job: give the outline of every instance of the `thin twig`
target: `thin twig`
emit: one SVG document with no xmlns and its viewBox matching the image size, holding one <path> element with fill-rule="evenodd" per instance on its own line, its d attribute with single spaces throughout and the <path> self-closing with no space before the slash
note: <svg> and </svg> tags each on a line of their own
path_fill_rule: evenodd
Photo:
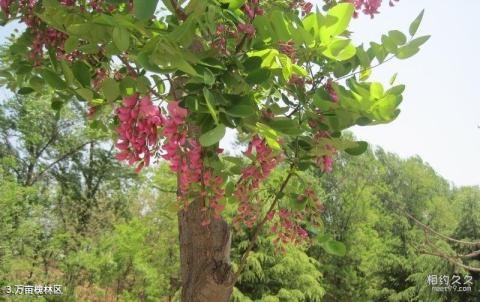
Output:
<svg viewBox="0 0 480 302">
<path fill-rule="evenodd" d="M 341 80 L 345 78 L 348 78 L 355 75 L 360 73 L 366 70 L 370 70 L 384 64 L 385 63 L 395 58 L 395 55 L 393 55 L 382 62 L 377 64 L 373 66 L 370 66 L 367 68 L 366 69 L 351 73 L 347 75 L 341 77 L 334 80 L 334 82 L 339 82 L 337 81 Z"/>
<path fill-rule="evenodd" d="M 178 19 L 185 21 L 186 20 L 188 16 L 183 10 L 180 5 L 179 6 L 176 0 L 170 0 L 170 4 L 171 4 Z"/>
<path fill-rule="evenodd" d="M 127 68 L 130 72 L 136 74 L 134 75 L 138 76 L 138 72 L 134 70 L 134 69 L 129 63 L 127 59 L 122 56 L 118 56 L 119 58 L 122 62 Z M 154 90 L 153 88 L 149 87 L 149 92 L 156 96 L 159 100 L 163 100 L 162 95 L 161 95 Z"/>
<path fill-rule="evenodd" d="M 480 246 L 480 241 L 475 242 L 460 240 L 456 239 L 440 233 L 436 231 L 432 228 L 425 224 L 421 222 L 412 215 L 407 212 L 408 211 L 403 210 L 404 214 L 411 219 L 417 224 L 419 225 L 430 232 L 446 240 L 462 244 Z"/>
<path fill-rule="evenodd" d="M 458 261 L 447 255 L 440 253 L 436 253 L 424 250 L 420 250 L 421 253 L 439 257 L 445 259 L 451 263 L 455 265 L 459 266 L 469 271 L 474 272 L 479 272 L 480 274 L 480 268 L 478 268 L 466 265 Z"/>
<path fill-rule="evenodd" d="M 48 165 L 48 166 L 32 178 L 31 182 L 29 183 L 31 184 L 35 183 L 41 176 L 55 165 L 70 156 L 74 154 L 84 147 L 85 146 L 94 141 L 88 141 L 78 146 L 67 153 L 66 153 L 56 160 Z"/>
</svg>

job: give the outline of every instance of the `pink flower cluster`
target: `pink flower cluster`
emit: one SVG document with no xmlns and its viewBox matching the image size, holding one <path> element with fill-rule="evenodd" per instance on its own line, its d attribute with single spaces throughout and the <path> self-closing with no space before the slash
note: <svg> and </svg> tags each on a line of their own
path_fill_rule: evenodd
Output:
<svg viewBox="0 0 480 302">
<path fill-rule="evenodd" d="M 157 150 L 158 137 L 157 132 L 158 128 L 163 125 L 164 120 L 158 107 L 152 103 L 150 96 L 140 98 L 137 94 L 123 98 L 123 106 L 117 109 L 117 115 L 120 121 L 120 125 L 116 130 L 119 136 L 119 140 L 116 146 L 121 152 L 115 156 L 119 160 L 127 160 L 130 165 L 140 161 L 135 171 L 138 172 L 144 167 L 149 165 L 152 156 Z"/>
<path fill-rule="evenodd" d="M 237 25 L 238 31 L 243 33 L 247 35 L 247 36 L 251 38 L 255 35 L 256 31 L 255 27 L 251 24 L 247 23 L 241 23 Z"/>
<path fill-rule="evenodd" d="M 31 56 L 37 66 L 43 55 L 44 47 L 53 48 L 56 52 L 57 56 L 63 55 L 64 44 L 68 36 L 64 33 L 50 27 L 46 26 L 44 22 L 36 15 L 35 8 L 39 0 L 21 0 L 17 2 L 17 11 L 12 11 L 11 6 L 14 1 L 6 0 L 0 0 L 0 9 L 3 11 L 7 18 L 15 17 L 18 12 L 22 13 L 21 20 L 26 24 L 28 31 L 32 33 L 33 37 L 31 48 Z M 71 6 L 75 4 L 75 0 L 63 0 L 59 2 L 66 6 Z"/>
<path fill-rule="evenodd" d="M 169 115 L 164 121 L 164 128 L 162 133 L 166 139 L 162 148 L 165 153 L 161 156 L 170 162 L 170 169 L 178 174 L 179 188 L 181 194 L 184 195 L 188 193 L 189 185 L 200 182 L 201 178 L 203 165 L 202 164 L 202 150 L 198 141 L 192 138 L 187 138 L 188 126 L 186 122 L 188 111 L 180 106 L 178 101 L 173 101 L 168 104 L 167 108 Z"/>
<path fill-rule="evenodd" d="M 208 204 L 209 208 L 213 210 L 213 214 L 216 219 L 220 218 L 221 213 L 224 209 L 224 205 L 219 202 L 225 196 L 225 191 L 222 187 L 224 183 L 223 177 L 219 176 L 214 176 L 210 170 L 208 170 L 203 173 L 202 181 L 203 187 L 201 193 L 202 197 L 208 200 Z M 210 219 L 206 218 L 201 224 L 205 226 L 210 224 Z M 203 210 L 207 210 L 206 208 Z"/>
<path fill-rule="evenodd" d="M 330 78 L 325 85 L 325 89 L 330 96 L 332 100 L 334 103 L 338 103 L 339 102 L 339 98 L 336 92 L 333 87 L 333 82 Z"/>
<path fill-rule="evenodd" d="M 289 243 L 300 244 L 306 241 L 309 237 L 307 231 L 299 225 L 299 222 L 304 220 L 304 216 L 302 213 L 283 208 L 278 211 L 278 221 L 274 222 L 271 228 L 271 232 L 277 236 L 273 241 L 274 245 L 285 244 Z M 275 212 L 269 218 L 273 219 Z M 283 246 L 279 248 L 283 251 Z"/>
<path fill-rule="evenodd" d="M 289 209 L 281 208 L 278 213 L 274 210 L 267 214 L 267 219 L 272 222 L 271 231 L 276 237 L 272 242 L 277 245 L 277 249 L 284 250 L 283 244 L 289 243 L 300 244 L 310 239 L 309 236 L 305 229 L 299 225 L 300 223 L 305 221 L 305 217 L 304 213 L 308 211 L 309 223 L 314 227 L 320 226 L 321 222 L 320 214 L 325 210 L 317 195 L 309 186 L 305 191 L 296 198 L 296 202 L 301 203 L 305 203 L 305 210 L 301 212 Z M 273 219 L 278 216 L 277 220 Z"/>
<path fill-rule="evenodd" d="M 196 191 L 206 200 L 208 200 L 208 206 L 213 212 L 215 218 L 219 217 L 224 208 L 220 201 L 224 196 L 225 192 L 223 188 L 224 180 L 221 176 L 214 175 L 212 171 L 204 168 L 202 156 L 202 148 L 197 139 L 188 137 L 189 128 L 186 122 L 186 118 L 188 114 L 187 110 L 179 106 L 178 101 L 173 101 L 168 104 L 167 108 L 169 115 L 164 120 L 162 133 L 165 137 L 165 141 L 162 147 L 165 153 L 161 156 L 170 162 L 170 169 L 178 174 L 178 184 L 181 197 L 187 207 L 188 194 L 193 192 L 197 183 L 199 187 Z M 207 217 L 201 224 L 205 226 L 211 222 Z M 220 148 L 217 152 L 223 152 Z M 203 209 L 207 212 L 207 207 Z"/>
<path fill-rule="evenodd" d="M 251 229 L 257 220 L 259 209 L 255 208 L 250 201 L 251 192 L 259 188 L 261 182 L 266 179 L 281 160 L 281 156 L 274 153 L 272 149 L 267 144 L 265 140 L 260 138 L 258 135 L 255 135 L 249 144 L 247 149 L 244 154 L 251 157 L 255 150 L 255 157 L 252 164 L 242 169 L 240 178 L 237 185 L 234 195 L 240 203 L 240 205 L 237 210 L 237 217 L 234 218 L 234 224 L 237 225 L 241 222 Z"/>
<path fill-rule="evenodd" d="M 10 14 L 10 0 L 0 0 L 0 10 L 8 17 Z"/>
<path fill-rule="evenodd" d="M 302 16 L 304 16 L 310 13 L 313 7 L 313 4 L 304 0 L 293 0 L 290 4 L 290 8 L 293 9 L 300 9 L 302 13 Z"/>
<path fill-rule="evenodd" d="M 7 18 L 14 18 L 17 14 L 21 14 L 21 20 L 26 24 L 28 31 L 32 33 L 33 37 L 31 48 L 31 56 L 35 64 L 39 65 L 44 53 L 44 48 L 51 48 L 55 51 L 58 58 L 61 59 L 72 60 L 80 55 L 80 51 L 75 51 L 69 54 L 65 54 L 64 45 L 68 35 L 45 24 L 37 15 L 37 4 L 42 1 L 36 0 L 21 0 L 17 1 L 5 0 L 0 0 L 0 9 Z M 111 12 L 117 7 L 102 0 L 89 0 L 80 7 L 81 11 L 86 11 L 88 6 L 93 11 L 102 13 L 106 11 Z M 60 0 L 59 3 L 65 6 L 73 6 L 77 4 L 77 0 Z M 131 10 L 133 6 L 133 0 L 129 0 L 127 9 Z M 15 2 L 16 10 L 11 9 Z"/>
<path fill-rule="evenodd" d="M 264 10 L 259 6 L 259 0 L 250 0 L 241 7 L 242 11 L 247 15 L 250 20 L 252 20 L 256 17 L 254 16 L 260 16 L 264 14 Z"/>
<path fill-rule="evenodd" d="M 294 41 L 290 40 L 288 41 L 279 41 L 278 43 L 279 47 L 279 51 L 285 54 L 291 59 L 293 63 L 295 63 L 297 59 L 296 54 L 295 44 Z"/>
<path fill-rule="evenodd" d="M 333 168 L 333 158 L 332 156 L 336 153 L 336 149 L 330 145 L 326 145 L 327 150 L 329 154 L 317 157 L 316 162 L 317 166 L 321 168 L 321 169 L 324 173 L 328 173 L 332 172 Z M 319 141 L 321 138 L 325 138 L 330 136 L 330 132 L 321 130 L 315 134 L 314 139 L 315 141 Z"/>
<path fill-rule="evenodd" d="M 228 26 L 228 27 L 224 24 L 217 24 L 214 39 L 212 43 L 212 47 L 220 51 L 220 53 L 224 55 L 228 55 L 229 53 L 227 49 L 227 38 L 231 37 L 234 38 L 238 38 L 238 34 L 237 29 L 236 29 L 232 26 Z"/>
<path fill-rule="evenodd" d="M 378 10 L 382 4 L 382 0 L 348 0 L 353 4 L 354 4 L 356 11 L 354 15 L 356 17 L 358 16 L 358 12 L 361 11 L 365 14 L 368 15 L 372 18 L 373 18 L 375 14 L 379 14 Z M 400 0 L 389 0 L 389 5 L 391 6 L 395 6 L 394 1 L 397 2 Z"/>
</svg>

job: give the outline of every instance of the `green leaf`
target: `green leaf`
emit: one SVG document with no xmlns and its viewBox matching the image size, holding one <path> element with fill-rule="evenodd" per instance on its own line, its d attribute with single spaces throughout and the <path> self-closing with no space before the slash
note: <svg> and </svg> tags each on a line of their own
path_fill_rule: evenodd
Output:
<svg viewBox="0 0 480 302">
<path fill-rule="evenodd" d="M 396 52 L 398 46 L 397 45 L 389 36 L 383 35 L 382 36 L 381 40 L 384 48 L 391 53 L 395 53 L 395 50 Z"/>
<path fill-rule="evenodd" d="M 289 206 L 290 208 L 295 210 L 300 211 L 304 210 L 306 205 L 306 199 L 302 201 L 300 201 L 296 198 L 300 195 L 296 194 L 292 193 L 293 194 L 290 194 L 289 202 Z"/>
<path fill-rule="evenodd" d="M 217 113 L 214 107 L 215 101 L 213 94 L 205 87 L 203 89 L 203 93 L 206 103 L 208 110 L 210 113 L 216 124 L 218 125 L 218 118 Z"/>
<path fill-rule="evenodd" d="M 331 236 L 327 234 L 319 234 L 316 239 L 317 241 L 317 243 L 322 244 L 326 243 L 327 241 L 331 240 Z"/>
<path fill-rule="evenodd" d="M 396 57 L 400 59 L 406 59 L 413 56 L 414 55 L 419 52 L 420 49 L 416 47 L 413 47 L 409 44 L 406 45 L 398 49 L 396 53 Z"/>
<path fill-rule="evenodd" d="M 427 35 L 428 36 L 422 36 L 418 38 L 414 39 L 407 44 L 411 47 L 418 48 L 421 46 L 430 39 L 431 36 Z"/>
<path fill-rule="evenodd" d="M 60 60 L 60 65 L 61 65 L 66 82 L 70 85 L 73 83 L 74 79 L 74 75 L 72 71 L 68 65 L 66 61 L 62 60 L 61 62 Z"/>
<path fill-rule="evenodd" d="M 148 20 L 154 15 L 158 2 L 158 0 L 134 0 L 134 9 L 135 15 L 138 19 L 143 20 Z"/>
<path fill-rule="evenodd" d="M 225 135 L 226 129 L 225 125 L 221 124 L 218 125 L 218 126 L 211 130 L 201 135 L 199 139 L 200 144 L 205 147 L 213 145 L 219 142 Z"/>
<path fill-rule="evenodd" d="M 363 126 L 369 125 L 372 121 L 367 117 L 361 116 L 363 117 L 359 117 L 356 121 L 356 125 Z"/>
<path fill-rule="evenodd" d="M 357 50 L 353 45 L 350 40 L 337 39 L 332 41 L 333 42 L 329 44 L 327 48 L 323 53 L 326 56 L 332 59 L 339 60 L 337 61 L 342 61 L 347 60 L 351 58 L 355 55 Z"/>
<path fill-rule="evenodd" d="M 278 136 L 277 132 L 270 127 L 262 123 L 258 122 L 256 124 L 258 132 L 261 136 L 265 137 L 266 140 L 268 145 L 273 149 L 278 151 L 281 150 L 281 147 L 277 141 L 278 137 Z"/>
<path fill-rule="evenodd" d="M 370 86 L 370 91 L 371 97 L 375 99 L 379 99 L 383 97 L 384 93 L 384 89 L 381 83 L 376 82 L 372 82 Z"/>
<path fill-rule="evenodd" d="M 290 39 L 291 35 L 288 30 L 286 19 L 283 12 L 279 10 L 276 10 L 272 12 L 270 16 L 271 16 L 270 20 L 272 25 L 273 30 L 276 36 L 279 40 L 283 40 L 285 41 Z"/>
<path fill-rule="evenodd" d="M 401 45 L 405 44 L 407 40 L 405 35 L 401 32 L 397 30 L 390 30 L 388 34 L 389 38 L 397 45 Z"/>
<path fill-rule="evenodd" d="M 124 95 L 129 96 L 134 94 L 136 90 L 136 82 L 133 78 L 129 77 L 125 77 L 125 78 L 121 80 L 120 87 L 122 95 Z"/>
<path fill-rule="evenodd" d="M 241 117 L 241 118 L 250 116 L 256 113 L 256 108 L 253 107 L 248 105 L 239 104 L 227 109 L 225 112 L 227 114 L 234 117 Z"/>
<path fill-rule="evenodd" d="M 91 100 L 92 102 L 93 96 L 94 96 L 92 91 L 90 89 L 86 88 L 81 88 L 76 90 L 76 93 L 83 99 L 90 102 Z"/>
<path fill-rule="evenodd" d="M 345 245 L 341 242 L 333 240 L 330 240 L 321 245 L 327 253 L 337 256 L 341 256 L 342 257 L 346 255 L 346 249 Z"/>
<path fill-rule="evenodd" d="M 64 49 L 66 53 L 70 53 L 77 49 L 78 46 L 80 41 L 79 42 L 79 38 L 73 35 L 70 35 L 65 42 L 64 47 Z"/>
<path fill-rule="evenodd" d="M 362 154 L 366 151 L 368 147 L 368 143 L 364 141 L 359 141 L 355 143 L 357 143 L 357 147 L 350 148 L 344 149 L 346 150 L 344 151 L 350 155 L 357 156 Z"/>
<path fill-rule="evenodd" d="M 208 69 L 206 67 L 204 70 L 203 77 L 204 83 L 210 86 L 212 86 L 215 82 L 215 78 L 214 74 Z"/>
<path fill-rule="evenodd" d="M 53 99 L 52 97 L 51 108 L 56 111 L 62 110 L 60 109 L 63 107 L 64 103 L 62 100 L 56 97 L 54 97 Z"/>
<path fill-rule="evenodd" d="M 386 93 L 387 94 L 391 94 L 398 95 L 402 94 L 405 89 L 405 85 L 401 84 L 401 85 L 394 86 L 387 90 Z"/>
<path fill-rule="evenodd" d="M 91 78 L 90 73 L 90 69 L 88 65 L 81 61 L 76 61 L 73 65 L 73 73 L 75 77 L 83 87 L 90 87 L 90 82 Z"/>
<path fill-rule="evenodd" d="M 270 121 L 268 124 L 271 128 L 277 131 L 288 135 L 297 136 L 303 133 L 304 131 L 299 125 L 297 120 L 295 120 L 287 118 L 280 118 Z"/>
<path fill-rule="evenodd" d="M 234 11 L 242 6 L 246 1 L 247 0 L 232 0 L 229 2 L 229 6 L 228 8 L 233 11 Z"/>
<path fill-rule="evenodd" d="M 393 75 L 392 76 L 389 81 L 389 84 L 392 85 L 393 85 L 397 77 L 398 73 L 396 73 Z"/>
<path fill-rule="evenodd" d="M 66 89 L 67 85 L 56 73 L 52 71 L 47 69 L 42 69 L 44 70 L 39 71 L 43 78 L 52 88 L 61 90 Z"/>
<path fill-rule="evenodd" d="M 411 36 L 414 36 L 416 33 L 423 18 L 424 12 L 424 10 L 421 11 L 421 12 L 411 24 L 409 28 L 409 32 Z"/>
<path fill-rule="evenodd" d="M 130 45 L 130 34 L 128 30 L 124 28 L 120 27 L 115 27 L 113 31 L 113 36 L 112 36 L 115 46 L 122 52 L 127 51 Z"/>
<path fill-rule="evenodd" d="M 33 88 L 29 87 L 22 87 L 16 92 L 20 95 L 27 95 L 35 91 Z"/>
<path fill-rule="evenodd" d="M 354 8 L 353 4 L 349 3 L 341 3 L 336 5 L 329 10 L 327 14 L 327 25 L 326 32 L 324 29 L 324 35 L 327 34 L 331 37 L 334 37 L 343 33 L 347 29 L 350 22 L 352 18 L 354 12 Z M 334 24 L 328 24 L 332 22 Z"/>
<path fill-rule="evenodd" d="M 120 96 L 120 90 L 119 83 L 113 79 L 107 79 L 102 82 L 101 90 L 107 101 L 111 102 L 112 101 L 113 101 Z"/>
<path fill-rule="evenodd" d="M 161 94 L 165 93 L 165 85 L 163 80 L 157 75 L 152 75 L 152 77 L 156 85 L 158 93 Z"/>
<path fill-rule="evenodd" d="M 136 90 L 143 94 L 147 94 L 149 92 L 151 83 L 150 84 L 150 80 L 145 76 L 141 76 L 136 79 Z"/>
<path fill-rule="evenodd" d="M 270 70 L 262 68 L 258 69 L 253 71 L 254 72 L 249 73 L 245 80 L 248 84 L 252 85 L 257 84 L 261 84 L 267 80 L 270 76 L 271 74 Z"/>
</svg>

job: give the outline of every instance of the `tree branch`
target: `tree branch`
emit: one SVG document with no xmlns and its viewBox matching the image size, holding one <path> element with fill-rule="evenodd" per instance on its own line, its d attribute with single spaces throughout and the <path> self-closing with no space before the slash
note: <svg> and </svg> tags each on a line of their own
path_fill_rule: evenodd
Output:
<svg viewBox="0 0 480 302">
<path fill-rule="evenodd" d="M 452 264 L 459 266 L 471 272 L 475 272 L 480 273 L 480 268 L 478 268 L 466 265 L 458 261 L 457 261 L 451 257 L 442 253 L 436 253 L 424 250 L 420 250 L 421 253 L 424 254 L 430 255 L 442 258 L 446 260 Z"/>
<path fill-rule="evenodd" d="M 170 0 L 170 4 L 171 4 L 178 19 L 184 21 L 186 20 L 188 16 L 178 4 L 176 0 Z"/>
<path fill-rule="evenodd" d="M 412 215 L 407 212 L 408 211 L 402 210 L 406 216 L 412 220 L 426 230 L 446 240 L 462 244 L 469 245 L 480 246 L 480 241 L 475 242 L 460 240 L 456 239 L 440 233 L 436 231 L 427 225 L 421 222 Z"/>
<path fill-rule="evenodd" d="M 31 182 L 28 184 L 31 185 L 37 181 L 42 175 L 58 163 L 77 152 L 85 146 L 94 141 L 88 141 L 78 146 L 70 151 L 66 153 L 56 160 L 48 165 L 46 165 L 48 166 L 32 178 Z"/>
<path fill-rule="evenodd" d="M 268 219 L 268 214 L 274 209 L 280 198 L 279 197 L 284 190 L 289 181 L 293 175 L 293 170 L 291 170 L 283 182 L 280 188 L 268 210 L 263 218 L 257 225 L 254 232 L 249 244 L 241 259 L 238 269 L 233 278 L 233 283 L 234 285 L 246 265 L 247 259 L 254 246 L 257 241 L 259 235 L 264 225 Z"/>
</svg>

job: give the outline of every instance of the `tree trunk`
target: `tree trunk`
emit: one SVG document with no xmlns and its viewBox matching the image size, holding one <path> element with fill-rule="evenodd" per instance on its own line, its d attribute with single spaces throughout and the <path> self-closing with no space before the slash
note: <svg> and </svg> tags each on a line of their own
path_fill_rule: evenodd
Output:
<svg viewBox="0 0 480 302">
<path fill-rule="evenodd" d="M 206 217 L 206 212 L 201 210 L 203 206 L 201 199 L 197 199 L 188 206 L 188 209 L 179 211 L 178 215 L 180 247 L 180 257 L 182 284 L 181 302 L 228 302 L 232 292 L 233 284 L 232 286 L 233 273 L 230 264 L 230 253 L 231 235 L 230 228 L 226 222 L 222 219 L 211 218 L 211 223 L 207 226 L 202 226 L 201 223 Z"/>
</svg>

